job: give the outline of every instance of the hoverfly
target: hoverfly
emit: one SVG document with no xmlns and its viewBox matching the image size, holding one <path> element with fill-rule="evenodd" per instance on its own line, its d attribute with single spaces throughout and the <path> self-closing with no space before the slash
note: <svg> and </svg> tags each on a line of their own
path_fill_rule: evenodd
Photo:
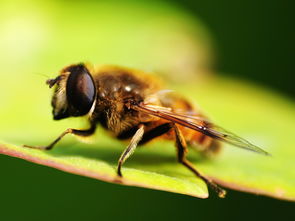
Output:
<svg viewBox="0 0 295 221">
<path fill-rule="evenodd" d="M 110 132 L 118 139 L 130 139 L 130 142 L 119 158 L 117 169 L 118 176 L 122 176 L 121 168 L 123 164 L 133 153 L 138 145 L 144 144 L 157 137 L 162 137 L 169 140 L 174 140 L 177 150 L 177 157 L 178 161 L 200 178 L 209 186 L 218 193 L 219 197 L 225 197 L 226 191 L 220 187 L 211 180 L 202 175 L 186 157 L 188 149 L 188 145 L 198 148 L 203 154 L 210 154 L 218 152 L 220 148 L 220 141 L 226 142 L 238 147 L 266 155 L 269 153 L 254 145 L 242 138 L 212 123 L 196 109 L 185 99 L 181 97 L 163 90 L 161 84 L 153 77 L 143 72 L 131 69 L 115 66 L 102 66 L 94 70 L 82 63 L 68 66 L 61 70 L 60 75 L 55 78 L 46 81 L 50 88 L 55 87 L 54 93 L 52 99 L 53 114 L 54 120 L 58 120 L 70 117 L 87 116 L 89 121 L 90 127 L 84 130 L 70 128 L 66 130 L 50 144 L 47 146 L 24 146 L 37 149 L 49 150 L 67 134 L 72 134 L 80 136 L 90 136 L 95 132 L 97 123 Z"/>
</svg>

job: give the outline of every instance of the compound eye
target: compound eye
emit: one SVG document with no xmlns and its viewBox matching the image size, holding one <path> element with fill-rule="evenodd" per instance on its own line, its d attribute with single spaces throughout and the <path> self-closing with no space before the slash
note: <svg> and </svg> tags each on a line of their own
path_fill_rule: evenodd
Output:
<svg viewBox="0 0 295 221">
<path fill-rule="evenodd" d="M 72 108 L 73 106 L 74 116 L 79 116 L 87 114 L 90 110 L 94 101 L 96 91 L 94 82 L 89 72 L 85 66 L 81 64 L 82 65 L 77 65 L 71 66 L 68 70 L 70 73 L 69 77 L 68 77 L 66 89 L 68 103 Z"/>
</svg>

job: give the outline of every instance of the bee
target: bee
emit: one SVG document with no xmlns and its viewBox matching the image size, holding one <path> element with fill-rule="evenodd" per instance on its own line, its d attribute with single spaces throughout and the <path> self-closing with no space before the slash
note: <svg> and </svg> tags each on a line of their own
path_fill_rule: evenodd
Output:
<svg viewBox="0 0 295 221">
<path fill-rule="evenodd" d="M 254 145 L 242 138 L 230 132 L 225 130 L 209 121 L 200 111 L 192 106 L 187 100 L 182 97 L 163 89 L 161 83 L 154 77 L 141 71 L 115 66 L 101 66 L 95 70 L 82 63 L 68 66 L 61 70 L 59 75 L 55 78 L 46 81 L 50 88 L 55 87 L 51 103 L 53 108 L 53 116 L 54 120 L 59 120 L 70 117 L 88 116 L 89 128 L 84 130 L 68 128 L 51 143 L 46 146 L 35 146 L 23 145 L 27 147 L 44 150 L 50 150 L 67 134 L 72 134 L 85 137 L 94 134 L 98 123 L 115 137 L 120 140 L 129 139 L 129 144 L 122 153 L 118 161 L 117 170 L 118 176 L 122 177 L 122 173 L 121 168 L 124 163 L 134 152 L 137 146 L 144 144 L 158 137 L 174 141 L 177 149 L 177 156 L 178 162 L 182 164 L 214 190 L 216 191 L 219 197 L 225 197 L 226 191 L 220 187 L 210 179 L 200 173 L 190 161 L 186 157 L 188 150 L 188 146 L 197 148 L 206 155 L 216 153 L 221 149 L 220 141 L 226 142 L 238 147 L 266 155 L 269 153 Z"/>
</svg>

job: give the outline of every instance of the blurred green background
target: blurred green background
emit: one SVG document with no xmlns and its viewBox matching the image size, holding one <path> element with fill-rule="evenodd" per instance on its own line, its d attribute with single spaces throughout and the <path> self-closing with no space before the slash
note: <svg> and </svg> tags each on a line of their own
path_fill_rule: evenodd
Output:
<svg viewBox="0 0 295 221">
<path fill-rule="evenodd" d="M 290 1 L 236 1 L 232 0 L 182 1 L 65 1 L 5 1 L 1 0 L 0 5 L 0 63 L 2 70 L 0 77 L 1 87 L 0 102 L 1 114 L 1 137 L 8 139 L 13 138 L 21 142 L 25 139 L 20 136 L 14 138 L 10 130 L 6 132 L 3 128 L 14 128 L 19 133 L 26 128 L 26 124 L 34 124 L 36 129 L 33 133 L 35 137 L 46 136 L 46 131 L 38 131 L 38 119 L 46 117 L 41 110 L 48 109 L 50 95 L 44 84 L 45 78 L 36 74 L 45 74 L 52 77 L 61 67 L 75 62 L 88 61 L 94 64 L 105 63 L 118 64 L 156 72 L 174 80 L 181 80 L 194 77 L 199 80 L 215 75 L 244 79 L 261 85 L 293 98 L 295 94 L 293 71 L 294 45 L 294 3 Z M 230 219 L 248 220 L 261 218 L 270 220 L 292 218 L 294 204 L 269 198 L 231 191 L 226 199 L 217 199 L 213 193 L 207 201 L 181 195 L 132 187 L 119 186 L 65 173 L 49 168 L 1 155 L 0 159 L 1 175 L 1 190 L 0 213 L 1 220 L 116 220 L 156 220 L 197 219 L 201 220 Z M 9 96 L 10 91 L 18 87 L 28 89 L 21 98 Z M 33 99 L 39 100 L 41 96 L 44 102 L 36 104 L 35 110 L 26 106 L 26 100 Z M 12 107 L 25 117 L 20 120 L 10 115 L 11 110 L 5 107 Z M 26 112 L 35 111 L 36 119 L 26 119 Z M 66 126 L 68 122 L 58 122 L 59 126 Z"/>
<path fill-rule="evenodd" d="M 227 0 L 220 1 L 212 0 L 202 1 L 184 0 L 179 2 L 179 4 L 188 8 L 190 12 L 196 15 L 204 22 L 211 32 L 214 37 L 215 47 L 217 53 L 216 66 L 217 70 L 221 71 L 227 75 L 247 79 L 272 88 L 294 97 L 295 96 L 294 77 L 294 71 L 295 43 L 294 45 L 295 34 L 293 22 L 295 18 L 294 11 L 294 1 L 290 0 L 271 0 L 267 1 L 261 0 L 241 0 L 243 1 Z"/>
</svg>

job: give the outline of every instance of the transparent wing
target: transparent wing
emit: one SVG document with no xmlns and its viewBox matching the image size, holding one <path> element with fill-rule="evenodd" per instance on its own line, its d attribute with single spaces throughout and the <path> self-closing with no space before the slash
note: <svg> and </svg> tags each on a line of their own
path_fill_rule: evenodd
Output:
<svg viewBox="0 0 295 221">
<path fill-rule="evenodd" d="M 194 113 L 180 113 L 177 111 L 173 111 L 169 108 L 141 103 L 134 105 L 130 108 L 149 114 L 178 124 L 184 126 L 202 133 L 208 136 L 244 149 L 255 152 L 265 155 L 270 155 L 269 153 L 260 148 L 246 140 L 214 124 L 203 117 L 199 116 Z"/>
</svg>

